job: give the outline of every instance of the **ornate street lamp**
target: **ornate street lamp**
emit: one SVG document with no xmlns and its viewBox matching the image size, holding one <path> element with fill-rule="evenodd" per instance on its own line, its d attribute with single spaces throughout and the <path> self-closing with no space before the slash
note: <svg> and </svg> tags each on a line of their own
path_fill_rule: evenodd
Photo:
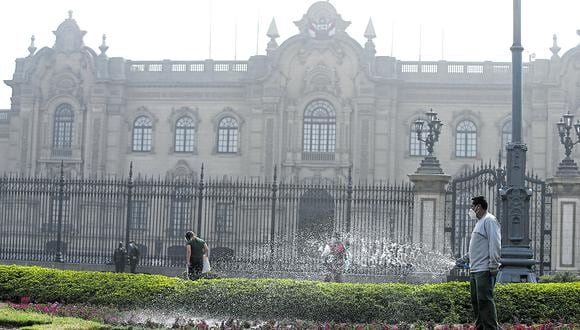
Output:
<svg viewBox="0 0 580 330">
<path fill-rule="evenodd" d="M 427 117 L 427 120 L 417 119 L 414 123 L 414 129 L 417 136 L 417 140 L 425 143 L 428 153 L 428 154 L 422 161 L 420 166 L 415 173 L 430 174 L 444 174 L 437 159 L 433 154 L 434 148 L 434 144 L 439 140 L 439 136 L 443 125 L 441 121 L 437 116 L 437 113 L 431 109 L 426 113 Z M 424 125 L 426 122 L 428 129 L 426 137 L 423 139 Z"/>
<path fill-rule="evenodd" d="M 512 53 L 512 141 L 507 146 L 507 181 L 504 186 L 499 189 L 502 200 L 501 226 L 502 244 L 500 261 L 501 265 L 497 278 L 497 282 L 538 282 L 532 268 L 536 263 L 530 245 L 530 237 L 529 233 L 530 219 L 529 209 L 532 191 L 525 186 L 526 157 L 527 147 L 522 140 L 522 56 L 523 48 L 521 44 L 521 0 L 513 0 L 513 43 L 510 49 Z"/>
<path fill-rule="evenodd" d="M 576 124 L 572 125 L 574 120 L 574 115 L 569 113 L 563 115 L 563 116 L 557 124 L 558 131 L 560 138 L 560 142 L 564 145 L 566 157 L 560 162 L 556 175 L 559 176 L 577 176 L 580 174 L 578 171 L 578 167 L 574 160 L 570 157 L 573 147 L 580 142 L 580 120 L 577 120 Z M 573 126 L 577 137 L 576 142 L 572 139 L 570 131 Z"/>
</svg>

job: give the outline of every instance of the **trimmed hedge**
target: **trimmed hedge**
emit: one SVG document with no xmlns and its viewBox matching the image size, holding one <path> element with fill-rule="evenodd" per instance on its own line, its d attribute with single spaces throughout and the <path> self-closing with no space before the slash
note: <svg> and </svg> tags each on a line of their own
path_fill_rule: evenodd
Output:
<svg viewBox="0 0 580 330">
<path fill-rule="evenodd" d="M 69 271 L 33 267 L 0 265 L 0 300 L 15 300 L 27 296 L 40 303 L 59 301 L 65 303 L 85 303 L 99 305 L 113 305 L 119 307 L 150 307 L 190 311 L 215 317 L 255 318 L 260 319 L 284 318 L 320 321 L 331 320 L 339 322 L 370 322 L 374 321 L 405 322 L 467 323 L 472 321 L 468 283 L 460 282 L 422 285 L 400 284 L 374 284 L 332 283 L 278 279 L 218 279 L 190 281 L 158 275 Z M 497 285 L 496 290 L 496 300 L 500 322 L 543 322 L 551 320 L 573 323 L 580 322 L 580 281 L 571 283 L 515 284 Z"/>
</svg>

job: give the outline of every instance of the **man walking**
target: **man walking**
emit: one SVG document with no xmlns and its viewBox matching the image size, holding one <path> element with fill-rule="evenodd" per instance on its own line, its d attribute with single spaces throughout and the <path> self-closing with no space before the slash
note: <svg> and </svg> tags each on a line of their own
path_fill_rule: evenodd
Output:
<svg viewBox="0 0 580 330">
<path fill-rule="evenodd" d="M 484 196 L 472 197 L 472 204 L 469 212 L 472 219 L 478 219 L 471 235 L 468 253 L 456 262 L 458 267 L 464 267 L 466 263 L 470 263 L 470 282 L 471 300 L 473 308 L 476 328 L 486 330 L 495 330 L 499 328 L 493 294 L 499 264 L 501 245 L 501 233 L 500 226 L 495 216 L 487 212 L 488 204 Z"/>
</svg>

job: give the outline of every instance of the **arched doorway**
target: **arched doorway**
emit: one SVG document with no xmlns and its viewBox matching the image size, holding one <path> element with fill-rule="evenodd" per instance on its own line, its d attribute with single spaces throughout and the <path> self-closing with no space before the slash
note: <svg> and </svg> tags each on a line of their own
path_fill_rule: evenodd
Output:
<svg viewBox="0 0 580 330">
<path fill-rule="evenodd" d="M 330 193 L 323 189 L 310 189 L 304 193 L 300 199 L 299 210 L 298 236 L 309 241 L 314 241 L 323 242 L 330 237 L 334 228 L 334 222 L 335 206 L 333 197 Z"/>
</svg>

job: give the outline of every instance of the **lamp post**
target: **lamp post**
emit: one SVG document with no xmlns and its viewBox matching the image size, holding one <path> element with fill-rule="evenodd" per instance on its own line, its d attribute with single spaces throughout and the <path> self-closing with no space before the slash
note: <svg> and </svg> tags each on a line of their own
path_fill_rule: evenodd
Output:
<svg viewBox="0 0 580 330">
<path fill-rule="evenodd" d="M 414 123 L 414 128 L 418 141 L 424 142 L 427 148 L 428 154 L 422 161 L 420 166 L 415 173 L 428 174 L 444 174 L 437 159 L 433 154 L 434 148 L 434 144 L 439 140 L 439 136 L 443 125 L 441 121 L 437 116 L 437 113 L 431 109 L 426 113 L 427 117 L 427 120 L 417 119 Z M 426 137 L 423 139 L 423 129 L 426 122 L 428 129 Z"/>
<path fill-rule="evenodd" d="M 65 162 L 61 161 L 59 183 L 57 221 L 57 234 L 56 253 L 54 261 L 60 263 L 64 262 L 62 251 L 62 241 L 61 237 L 62 227 L 63 207 L 64 191 L 64 163 Z"/>
<path fill-rule="evenodd" d="M 563 115 L 557 125 L 560 141 L 564 145 L 566 157 L 560 162 L 556 175 L 559 176 L 577 176 L 580 174 L 578 171 L 578 167 L 574 160 L 570 157 L 573 147 L 580 142 L 580 120 L 577 120 L 576 124 L 573 125 L 574 119 L 574 115 L 569 113 L 569 110 L 568 113 Z M 570 132 L 573 126 L 577 137 L 576 141 L 573 140 Z"/>
<path fill-rule="evenodd" d="M 502 244 L 500 261 L 501 265 L 497 278 L 497 282 L 537 282 L 536 278 L 532 268 L 536 263 L 533 257 L 533 253 L 530 248 L 529 229 L 529 208 L 532 191 L 525 186 L 525 172 L 527 147 L 522 141 L 522 56 L 523 48 L 521 44 L 521 0 L 513 0 L 513 44 L 510 49 L 512 53 L 512 142 L 507 145 L 507 182 L 500 190 L 503 211 L 501 220 Z"/>
</svg>

